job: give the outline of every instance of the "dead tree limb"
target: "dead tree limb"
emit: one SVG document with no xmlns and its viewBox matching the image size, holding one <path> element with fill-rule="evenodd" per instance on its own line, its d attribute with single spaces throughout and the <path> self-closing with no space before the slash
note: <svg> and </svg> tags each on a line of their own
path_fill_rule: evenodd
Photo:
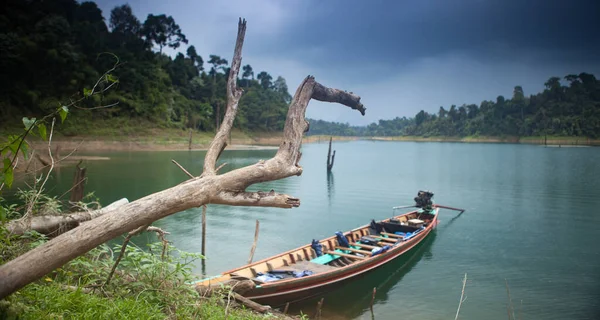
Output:
<svg viewBox="0 0 600 320">
<path fill-rule="evenodd" d="M 272 310 L 270 306 L 267 306 L 261 305 L 249 299 L 244 297 L 237 293 L 233 292 L 232 294 L 233 298 L 241 303 L 245 306 L 250 308 L 260 313 L 264 313 L 268 312 Z"/>
<path fill-rule="evenodd" d="M 82 223 L 98 217 L 112 210 L 130 202 L 125 198 L 123 198 L 103 208 L 96 210 L 79 212 L 66 215 L 47 215 L 28 217 L 21 219 L 11 221 L 5 226 L 11 235 L 21 235 L 28 231 L 33 230 L 49 236 L 56 236 L 64 232 L 72 229 L 78 226 Z"/>
<path fill-rule="evenodd" d="M 126 248 L 132 237 L 146 231 L 152 232 L 156 232 L 158 236 L 164 244 L 166 242 L 165 235 L 168 235 L 169 233 L 157 227 L 147 226 L 143 226 L 129 233 L 124 240 L 120 253 L 111 270 L 104 285 L 108 285 L 116 269 L 124 255 Z M 164 249 L 163 254 L 161 258 L 164 259 Z"/>
<path fill-rule="evenodd" d="M 322 101 L 341 103 L 364 114 L 365 109 L 357 95 L 340 90 L 327 88 L 317 83 L 312 75 L 305 78 L 297 90 L 288 110 L 282 141 L 274 158 L 218 175 L 215 168 L 216 161 L 226 145 L 226 140 L 237 112 L 242 90 L 237 87 L 237 81 L 241 60 L 241 52 L 247 23 L 240 19 L 236 44 L 227 86 L 227 107 L 223 121 L 206 154 L 202 175 L 165 190 L 147 196 L 113 210 L 70 231 L 61 235 L 5 264 L 0 267 L 0 300 L 29 283 L 38 279 L 75 258 L 100 245 L 125 233 L 175 213 L 209 203 L 219 204 L 290 208 L 299 206 L 300 199 L 275 192 L 245 192 L 246 187 L 256 183 L 277 180 L 301 174 L 303 169 L 300 165 L 302 136 L 308 130 L 308 123 L 305 119 L 305 112 L 309 102 L 312 98 Z"/>
<path fill-rule="evenodd" d="M 185 174 L 191 178 L 194 178 L 194 176 L 190 173 L 182 166 L 176 161 L 173 158 L 171 161 L 182 170 Z"/>
<path fill-rule="evenodd" d="M 136 229 L 136 230 L 129 232 L 125 239 L 123 243 L 118 257 L 113 265 L 105 283 L 105 285 L 108 285 L 117 267 L 121 260 L 124 255 L 126 249 L 129 242 L 132 237 L 142 232 L 147 229 L 150 225 L 146 225 Z"/>
</svg>

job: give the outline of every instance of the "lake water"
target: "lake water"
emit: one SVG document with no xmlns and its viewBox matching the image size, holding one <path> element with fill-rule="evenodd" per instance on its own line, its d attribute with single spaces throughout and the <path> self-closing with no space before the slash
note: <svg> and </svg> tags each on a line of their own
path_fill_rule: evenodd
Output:
<svg viewBox="0 0 600 320">
<path fill-rule="evenodd" d="M 252 190 L 274 190 L 301 198 L 301 207 L 293 209 L 270 209 L 209 205 L 207 213 L 207 257 L 204 268 L 198 263 L 197 274 L 213 275 L 247 263 L 254 234 L 255 219 L 260 221 L 260 234 L 255 256 L 255 261 L 333 234 L 368 223 L 372 219 L 382 219 L 392 215 L 391 207 L 411 204 L 419 188 L 434 191 L 436 203 L 468 209 L 462 216 L 447 210 L 440 213 L 440 225 L 432 236 L 409 254 L 363 278 L 324 296 L 323 317 L 334 319 L 372 319 L 369 308 L 373 287 L 377 288 L 374 309 L 376 319 L 448 319 L 454 317 L 461 292 L 463 276 L 467 272 L 466 299 L 461 308 L 461 319 L 507 319 L 507 283 L 517 319 L 599 319 L 600 313 L 600 148 L 546 148 L 534 145 L 355 141 L 334 143 L 336 161 L 331 176 L 326 173 L 327 143 L 304 144 L 301 164 L 304 168 L 303 176 L 253 186 Z M 102 154 L 112 159 L 85 163 L 89 180 L 85 191 L 93 191 L 106 204 L 123 197 L 133 200 L 182 182 L 187 177 L 169 161 L 173 158 L 197 176 L 201 171 L 204 152 L 139 152 Z M 192 209 L 170 216 L 154 224 L 172 233 L 168 238 L 183 251 L 201 252 L 201 209 Z M 229 163 L 224 170 L 229 170 L 270 158 L 276 150 L 255 150 L 251 151 L 225 151 L 220 161 Z M 62 168 L 53 178 L 57 186 L 50 192 L 60 195 L 71 186 L 73 169 Z M 311 315 L 315 313 L 316 299 L 290 308 Z"/>
</svg>

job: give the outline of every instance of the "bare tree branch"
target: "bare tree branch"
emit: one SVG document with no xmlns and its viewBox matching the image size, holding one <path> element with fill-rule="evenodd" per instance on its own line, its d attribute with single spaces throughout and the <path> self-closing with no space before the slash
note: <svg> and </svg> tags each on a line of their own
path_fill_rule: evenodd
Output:
<svg viewBox="0 0 600 320">
<path fill-rule="evenodd" d="M 104 282 L 104 285 L 108 285 L 119 264 L 125 253 L 125 249 L 127 249 L 127 245 L 133 236 L 135 236 L 145 231 L 151 232 L 155 232 L 158 237 L 163 243 L 166 247 L 166 242 L 165 235 L 170 234 L 159 227 L 153 227 L 149 225 L 145 225 L 147 226 L 142 226 L 130 232 L 127 235 L 123 241 L 123 245 L 121 245 L 121 251 L 108 275 L 106 278 L 106 282 Z M 163 251 L 162 259 L 164 259 L 164 249 Z"/>
<path fill-rule="evenodd" d="M 123 205 L 129 202 L 127 198 L 123 198 L 112 203 L 105 207 L 91 211 L 85 211 L 73 213 L 66 215 L 45 215 L 23 218 L 9 221 L 5 226 L 8 232 L 12 235 L 22 235 L 27 231 L 34 230 L 40 233 L 50 236 L 55 236 L 66 231 L 74 228 L 85 222 L 98 217 L 106 213 L 110 210 Z"/>
<path fill-rule="evenodd" d="M 276 193 L 272 190 L 270 193 L 260 192 L 244 192 L 224 191 L 220 192 L 217 196 L 211 199 L 211 203 L 216 204 L 220 204 L 236 206 L 255 206 L 268 207 L 291 208 L 300 206 L 300 199 L 283 194 Z"/>
<path fill-rule="evenodd" d="M 227 165 L 227 162 L 225 162 L 223 163 L 216 168 L 215 172 L 217 172 L 221 169 L 226 165 Z"/>
<path fill-rule="evenodd" d="M 333 102 L 342 104 L 351 107 L 351 108 L 359 111 L 364 117 L 366 109 L 360 102 L 360 97 L 355 95 L 351 91 L 350 93 L 336 89 L 324 87 L 323 85 L 317 83 L 314 88 L 313 99 L 326 102 Z"/>
<path fill-rule="evenodd" d="M 217 160 L 227 144 L 227 139 L 237 112 L 239 100 L 242 96 L 243 90 L 237 87 L 237 80 L 241 63 L 242 55 L 242 50 L 246 29 L 246 19 L 240 19 L 238 23 L 238 31 L 235 48 L 227 85 L 227 109 L 221 125 L 215 137 L 211 143 L 207 151 L 203 168 L 203 176 L 216 174 L 215 166 Z"/>
<path fill-rule="evenodd" d="M 170 160 L 177 166 L 187 175 L 191 178 L 194 178 L 194 176 L 190 173 L 182 166 L 176 161 L 174 159 Z"/>
<path fill-rule="evenodd" d="M 52 155 L 51 146 L 52 139 L 55 121 L 55 118 L 53 118 L 48 142 L 48 153 L 51 160 L 51 165 L 49 171 L 48 171 L 44 180 L 38 191 L 34 197 L 30 202 L 27 207 L 27 209 L 24 215 L 24 218 L 29 217 L 31 216 L 33 209 L 34 206 L 43 190 L 44 187 L 50 176 L 55 164 L 55 161 Z"/>
</svg>

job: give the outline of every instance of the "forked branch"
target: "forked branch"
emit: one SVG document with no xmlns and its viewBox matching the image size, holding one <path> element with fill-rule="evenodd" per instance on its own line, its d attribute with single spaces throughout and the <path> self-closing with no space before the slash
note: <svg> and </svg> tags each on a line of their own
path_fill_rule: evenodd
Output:
<svg viewBox="0 0 600 320">
<path fill-rule="evenodd" d="M 240 18 L 238 25 L 238 31 L 235 48 L 228 80 L 227 85 L 227 109 L 222 123 L 215 137 L 208 148 L 203 167 L 203 176 L 216 174 L 215 166 L 217 160 L 227 144 L 227 138 L 230 132 L 237 113 L 238 104 L 243 92 L 237 85 L 237 81 L 242 57 L 242 50 L 246 29 L 246 20 Z"/>
</svg>

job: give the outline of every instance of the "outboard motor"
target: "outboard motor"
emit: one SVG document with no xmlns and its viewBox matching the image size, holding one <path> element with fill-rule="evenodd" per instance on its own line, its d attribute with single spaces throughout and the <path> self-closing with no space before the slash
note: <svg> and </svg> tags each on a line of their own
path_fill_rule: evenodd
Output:
<svg viewBox="0 0 600 320">
<path fill-rule="evenodd" d="M 416 202 L 416 207 L 421 208 L 426 211 L 430 211 L 432 209 L 431 207 L 433 203 L 432 200 L 431 200 L 434 194 L 432 193 L 433 192 L 420 190 L 418 193 L 417 197 L 414 198 L 415 204 Z"/>
</svg>

